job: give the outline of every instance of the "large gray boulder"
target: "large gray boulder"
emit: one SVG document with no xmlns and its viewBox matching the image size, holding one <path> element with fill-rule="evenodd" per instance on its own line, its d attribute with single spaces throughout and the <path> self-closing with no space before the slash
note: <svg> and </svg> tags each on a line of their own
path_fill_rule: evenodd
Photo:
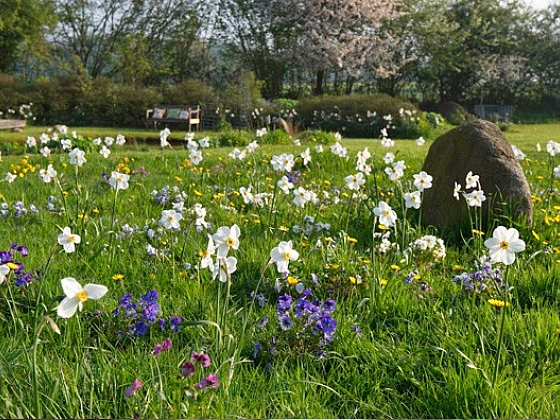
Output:
<svg viewBox="0 0 560 420">
<path fill-rule="evenodd" d="M 439 228 L 466 229 L 471 227 L 467 203 L 461 193 L 459 201 L 453 195 L 455 182 L 461 184 L 463 192 L 465 188 L 465 178 L 469 171 L 479 176 L 480 185 L 487 199 L 483 203 L 482 209 L 484 228 L 489 218 L 503 217 L 512 218 L 519 222 L 532 223 L 532 203 L 529 185 L 509 143 L 496 125 L 487 121 L 480 120 L 475 122 L 468 122 L 438 137 L 430 147 L 422 169 L 433 176 L 432 188 L 424 191 L 422 207 L 422 220 L 425 225 L 432 225 Z M 499 224 L 507 225 L 509 221 L 505 220 Z M 471 211 L 475 209 L 481 210 L 472 206 Z"/>
</svg>

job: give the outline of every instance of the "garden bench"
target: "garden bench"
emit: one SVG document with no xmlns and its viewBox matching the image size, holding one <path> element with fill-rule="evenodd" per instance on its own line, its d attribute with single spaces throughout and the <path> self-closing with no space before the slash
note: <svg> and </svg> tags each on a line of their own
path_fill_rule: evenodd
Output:
<svg viewBox="0 0 560 420">
<path fill-rule="evenodd" d="M 153 124 L 154 128 L 157 128 L 158 124 L 179 123 L 184 123 L 188 124 L 188 131 L 191 132 L 193 127 L 199 129 L 201 121 L 201 111 L 199 105 L 160 105 L 155 105 L 153 109 L 148 109 L 146 112 L 146 119 L 148 124 Z"/>
<path fill-rule="evenodd" d="M 10 119 L 6 120 L 0 119 L 0 130 L 5 129 L 10 129 L 14 131 L 19 131 L 23 129 L 26 125 L 26 120 L 16 120 Z"/>
</svg>

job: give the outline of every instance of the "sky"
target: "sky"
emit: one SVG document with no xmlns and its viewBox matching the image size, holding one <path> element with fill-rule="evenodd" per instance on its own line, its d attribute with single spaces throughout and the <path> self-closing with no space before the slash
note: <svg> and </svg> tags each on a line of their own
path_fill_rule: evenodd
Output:
<svg viewBox="0 0 560 420">
<path fill-rule="evenodd" d="M 559 0 L 523 0 L 525 3 L 537 9 L 541 9 L 546 8 L 549 4 L 556 3 L 554 2 Z"/>
</svg>

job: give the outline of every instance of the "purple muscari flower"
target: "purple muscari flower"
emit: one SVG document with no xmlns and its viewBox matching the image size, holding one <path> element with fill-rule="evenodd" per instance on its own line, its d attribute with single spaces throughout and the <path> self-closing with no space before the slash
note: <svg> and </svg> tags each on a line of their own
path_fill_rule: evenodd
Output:
<svg viewBox="0 0 560 420">
<path fill-rule="evenodd" d="M 148 329 L 148 325 L 144 322 L 142 321 L 138 321 L 132 328 L 132 333 L 136 336 L 144 336 L 146 333 Z"/>
<path fill-rule="evenodd" d="M 142 382 L 137 378 L 136 378 L 131 386 L 128 387 L 125 391 L 124 396 L 127 398 L 131 397 L 142 385 Z"/>
<path fill-rule="evenodd" d="M 15 283 L 17 287 L 20 287 L 25 286 L 32 282 L 33 280 L 33 276 L 29 273 L 27 273 L 22 276 L 18 277 L 17 276 Z"/>
<path fill-rule="evenodd" d="M 14 262 L 14 264 L 18 267 L 12 271 L 17 275 L 22 274 L 24 270 L 24 267 L 22 263 L 18 262 Z"/>
<path fill-rule="evenodd" d="M 189 377 L 195 374 L 195 367 L 193 363 L 189 361 L 188 361 L 184 363 L 182 367 L 182 376 L 185 377 Z"/>
<path fill-rule="evenodd" d="M 156 304 L 157 306 L 158 298 L 158 292 L 155 290 L 151 290 L 146 293 L 140 296 L 140 303 L 144 306 L 152 305 Z"/>
<path fill-rule="evenodd" d="M 177 332 L 180 331 L 180 324 L 182 323 L 182 319 L 179 317 L 171 317 L 170 322 L 170 328 L 173 332 Z"/>
<path fill-rule="evenodd" d="M 161 318 L 157 320 L 160 328 L 163 331 L 165 328 L 166 324 L 166 320 L 163 318 Z"/>
<path fill-rule="evenodd" d="M 288 177 L 289 182 L 293 183 L 297 183 L 300 179 L 300 171 L 293 171 L 289 173 L 288 173 L 287 177 Z"/>
<path fill-rule="evenodd" d="M 152 352 L 153 357 L 157 357 L 160 353 L 164 351 L 168 351 L 171 347 L 171 339 L 168 337 L 161 343 L 155 345 Z"/>
<path fill-rule="evenodd" d="M 29 206 L 29 210 L 34 213 L 37 214 L 39 213 L 39 211 L 36 207 L 35 205 L 31 204 Z"/>
<path fill-rule="evenodd" d="M 292 326 L 292 322 L 288 316 L 284 316 L 279 319 L 282 330 L 289 330 Z"/>
<path fill-rule="evenodd" d="M 353 331 L 354 331 L 357 337 L 360 338 L 363 336 L 360 329 L 357 325 L 354 325 L 349 328 Z"/>
<path fill-rule="evenodd" d="M 254 347 L 254 350 L 252 354 L 252 358 L 255 359 L 262 346 L 261 343 L 257 342 Z"/>
<path fill-rule="evenodd" d="M 124 294 L 120 299 L 120 306 L 123 308 L 128 309 L 132 307 L 133 306 L 132 301 L 132 295 L 130 294 Z"/>
<path fill-rule="evenodd" d="M 336 302 L 332 299 L 327 299 L 323 304 L 323 310 L 328 313 L 332 313 L 335 310 L 336 306 Z"/>
<path fill-rule="evenodd" d="M 198 383 L 194 386 L 198 389 L 203 390 L 212 388 L 216 388 L 220 385 L 219 380 L 217 376 L 213 374 L 209 374 Z"/>
<path fill-rule="evenodd" d="M 7 263 L 12 261 L 12 255 L 10 252 L 6 251 L 0 251 L 0 263 L 3 264 Z"/>
<path fill-rule="evenodd" d="M 296 317 L 301 317 L 307 314 L 310 314 L 314 312 L 314 305 L 310 302 L 305 299 L 301 298 L 297 301 L 294 313 Z"/>
<path fill-rule="evenodd" d="M 337 321 L 330 316 L 326 315 L 319 320 L 316 324 L 316 328 L 324 333 L 324 338 L 328 341 L 332 341 L 332 335 L 336 330 L 337 325 Z"/>
<path fill-rule="evenodd" d="M 307 288 L 302 292 L 301 297 L 302 299 L 306 299 L 306 298 L 311 296 L 313 295 L 310 289 Z"/>
<path fill-rule="evenodd" d="M 104 179 L 108 180 L 110 177 L 107 173 L 102 173 L 101 178 Z"/>
<path fill-rule="evenodd" d="M 193 352 L 192 354 L 192 358 L 195 362 L 200 363 L 203 368 L 210 366 L 211 362 L 209 355 L 202 353 Z"/>
<path fill-rule="evenodd" d="M 258 328 L 263 328 L 268 324 L 269 318 L 268 316 L 264 316 L 263 318 L 257 325 Z"/>
<path fill-rule="evenodd" d="M 29 252 L 27 247 L 22 245 L 16 247 L 16 251 L 18 251 L 21 255 L 23 257 L 27 257 Z"/>
<path fill-rule="evenodd" d="M 292 298 L 290 294 L 285 294 L 278 297 L 277 311 L 278 315 L 282 315 L 286 313 L 290 310 L 292 302 Z"/>
<path fill-rule="evenodd" d="M 159 311 L 159 306 L 156 302 L 155 304 L 150 304 L 144 307 L 143 312 L 146 321 L 150 322 L 154 322 L 156 319 L 157 315 Z"/>
<path fill-rule="evenodd" d="M 318 276 L 314 273 L 312 273 L 311 276 L 312 282 L 316 285 L 320 284 L 319 283 L 318 280 Z"/>
<path fill-rule="evenodd" d="M 264 294 L 260 293 L 256 295 L 255 298 L 257 302 L 260 307 L 264 307 L 266 305 L 267 301 L 268 300 Z"/>
<path fill-rule="evenodd" d="M 415 272 L 411 272 L 405 279 L 405 283 L 406 285 L 411 284 L 414 279 L 414 278 L 417 273 Z"/>
</svg>

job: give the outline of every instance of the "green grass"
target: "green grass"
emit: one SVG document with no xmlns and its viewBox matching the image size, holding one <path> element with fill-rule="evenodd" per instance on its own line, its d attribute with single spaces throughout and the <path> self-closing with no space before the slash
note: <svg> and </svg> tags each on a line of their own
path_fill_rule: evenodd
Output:
<svg viewBox="0 0 560 420">
<path fill-rule="evenodd" d="M 560 202 L 552 169 L 559 163 L 545 153 L 547 140 L 559 140 L 554 125 L 515 126 L 504 134 L 530 157 L 522 162 L 535 198 L 534 227 L 516 225 L 528 247 L 507 270 L 510 294 L 490 286 L 486 292 L 470 295 L 454 282 L 454 275 L 476 271 L 478 258 L 487 253 L 480 239 L 467 237 L 465 244 L 448 245 L 445 260 L 436 262 L 429 253 L 404 260 L 403 250 L 415 239 L 439 232 L 418 225 L 416 211 L 402 208 L 402 193 L 411 190 L 412 174 L 419 172 L 430 142 L 420 148 L 412 141 L 399 141 L 391 151 L 408 166 L 401 184 L 389 182 L 381 158 L 387 151 L 374 140 L 342 140 L 350 155 L 348 160 L 334 156 L 326 145 L 323 153 L 315 153 L 313 142 L 297 146 L 262 146 L 241 161 L 228 157 L 233 148 L 205 149 L 202 164 L 193 166 L 182 144 L 166 151 L 143 145 L 113 146 L 108 160 L 93 151 L 86 154 L 87 161 L 80 169 L 70 164 L 67 153 L 16 155 L 2 155 L 0 179 L 9 171 L 22 173 L 14 182 L 0 181 L 0 203 L 6 202 L 8 214 L 1 216 L 0 250 L 8 250 L 12 242 L 29 247 L 29 256 L 14 255 L 35 278 L 28 286 L 16 287 L 14 268 L 0 288 L 0 417 L 117 418 L 138 416 L 182 418 L 225 417 L 278 418 L 479 418 L 512 417 L 550 418 L 560 416 L 557 394 L 560 387 L 560 256 Z M 321 347 L 317 336 L 307 332 L 301 319 L 291 316 L 296 328 L 282 330 L 276 317 L 278 297 L 287 292 L 298 300 L 297 281 L 310 288 L 315 299 L 337 301 L 332 317 L 338 322 L 332 341 Z M 182 317 L 180 332 L 161 331 L 155 323 L 144 337 L 130 337 L 126 320 L 112 314 L 122 295 L 131 294 L 137 299 L 149 290 L 159 291 L 160 318 Z M 213 281 L 208 269 L 197 269 L 211 233 L 234 224 L 240 227 L 239 248 L 228 253 L 237 258 L 237 268 L 228 282 Z M 64 296 L 59 279 L 72 276 L 82 283 L 106 284 L 109 291 L 102 299 L 85 301 L 83 310 L 67 320 L 57 317 L 55 309 Z M 294 184 L 316 192 L 319 202 L 299 207 L 275 186 L 283 173 L 275 172 L 269 163 L 273 155 L 293 153 L 299 178 Z M 388 240 L 400 247 L 381 253 L 379 237 L 373 238 L 374 220 L 370 211 L 383 199 L 395 209 L 400 219 Z M 344 177 L 355 173 L 355 154 L 366 146 L 372 154 L 373 169 L 359 197 L 345 187 Z M 269 261 L 271 250 L 281 241 L 291 241 L 300 258 L 290 262 L 290 278 L 285 279 Z M 179 231 L 166 230 L 157 223 L 163 211 L 179 200 L 185 205 Z M 194 351 L 210 354 L 212 365 L 182 379 L 181 368 Z M 75 253 L 65 254 L 56 239 L 65 225 L 82 237 Z M 116 170 L 131 173 L 129 188 L 115 193 L 102 175 Z M 220 386 L 189 397 L 192 386 L 209 373 L 218 375 Z M 253 193 L 271 193 L 266 205 L 245 204 L 239 190 L 250 185 Z M 197 230 L 192 210 L 197 202 L 205 207 L 210 228 Z M 38 172 L 52 163 L 60 183 L 41 183 Z M 86 137 L 116 136 L 120 129 L 77 130 Z M 171 337 L 171 349 L 153 357 L 153 347 Z M 144 383 L 129 399 L 124 393 L 137 377 Z M 306 168 L 297 156 L 309 146 L 313 158 Z M 511 304 L 502 310 L 489 305 L 488 298 L 504 299 Z M 162 204 L 153 197 L 168 185 L 170 199 Z M 13 205 L 22 200 L 29 213 L 18 218 Z M 43 319 L 50 315 L 62 332 L 58 336 Z M 23 141 L 14 134 L 0 133 L 4 141 Z M 47 210 L 48 196 L 56 197 L 53 203 L 60 213 Z M 416 269 L 419 275 L 408 285 L 404 280 Z M 38 136 L 43 130 L 32 128 L 22 134 Z M 135 231 L 130 236 L 122 235 L 125 223 Z M 145 132 L 124 132 L 124 136 L 145 136 Z M 148 244 L 158 251 L 154 258 L 147 250 Z M 29 210 L 31 203 L 39 209 L 38 215 Z M 331 225 L 319 231 L 317 222 Z M 268 325 L 259 327 L 265 316 L 269 317 Z M 253 358 L 256 343 L 263 347 Z"/>
</svg>

